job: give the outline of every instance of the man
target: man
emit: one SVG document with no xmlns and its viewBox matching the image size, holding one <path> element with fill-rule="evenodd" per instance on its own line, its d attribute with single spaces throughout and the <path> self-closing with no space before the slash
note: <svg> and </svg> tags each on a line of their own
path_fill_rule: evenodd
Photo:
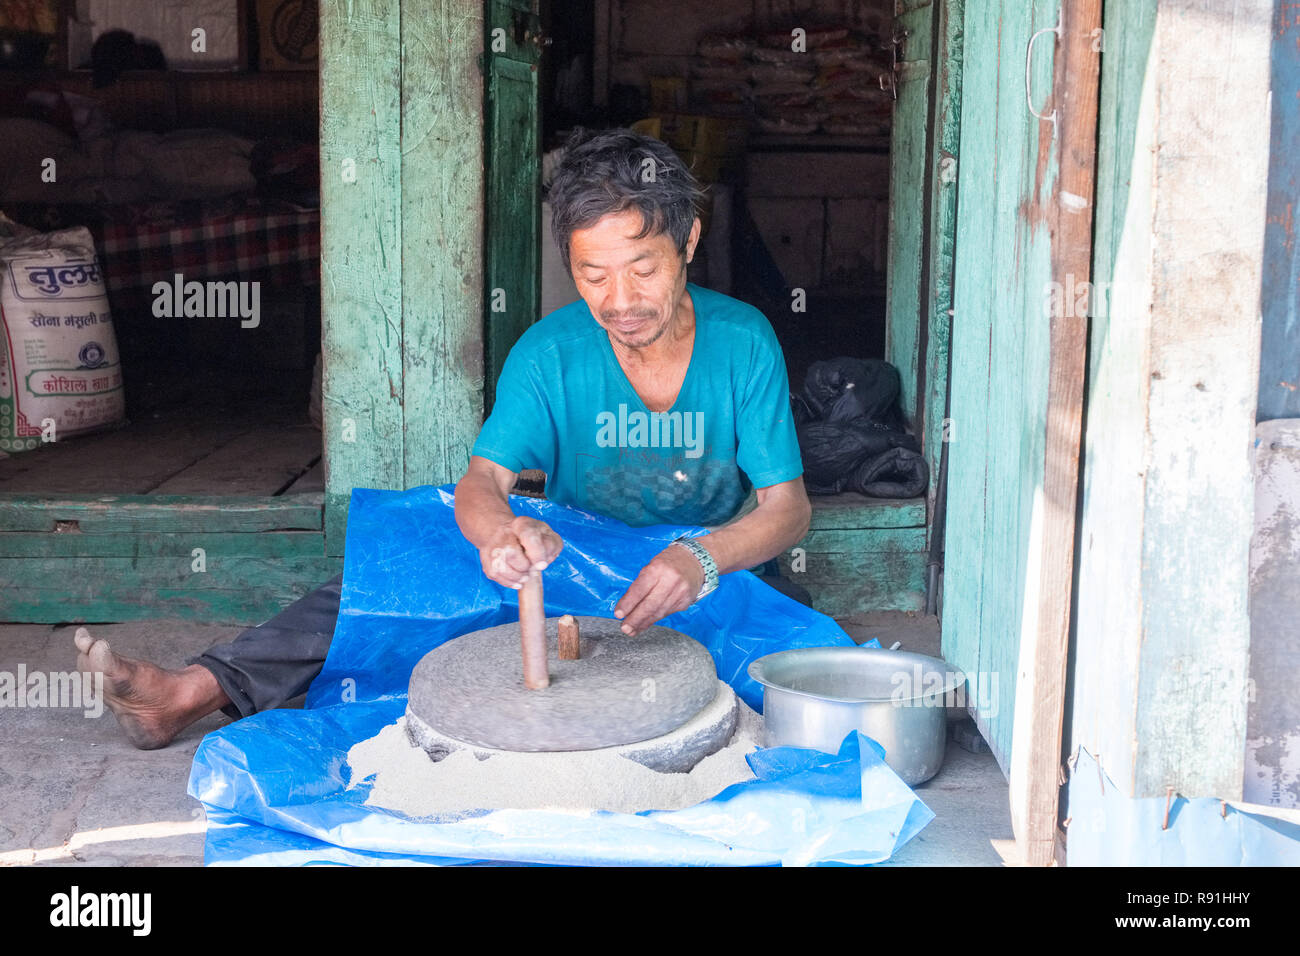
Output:
<svg viewBox="0 0 1300 956">
<path fill-rule="evenodd" d="M 546 471 L 548 498 L 640 526 L 663 523 L 725 525 L 687 545 L 671 545 L 645 567 L 615 608 L 631 635 L 692 603 L 721 574 L 761 564 L 800 540 L 807 531 L 810 507 L 802 485 L 802 466 L 792 421 L 783 357 L 770 326 L 759 311 L 725 296 L 687 284 L 686 271 L 699 239 L 698 188 L 675 154 L 660 142 L 626 131 L 611 131 L 570 147 L 550 187 L 553 234 L 582 299 L 531 326 L 510 353 L 497 388 L 497 402 L 475 445 L 467 473 L 456 488 L 456 518 L 463 533 L 480 551 L 484 573 L 502 585 L 517 587 L 531 568 L 542 569 L 557 555 L 562 543 L 542 522 L 512 515 L 506 497 L 522 467 Z M 751 484 L 757 488 L 757 507 L 734 522 Z"/>
<path fill-rule="evenodd" d="M 672 543 L 647 564 L 614 607 L 625 634 L 634 635 L 666 616 L 684 609 L 716 587 L 718 575 L 766 563 L 806 535 L 810 519 L 782 354 L 769 324 L 757 309 L 685 281 L 700 236 L 699 186 L 667 145 L 624 129 L 572 140 L 550 186 L 554 236 L 582 298 L 532 325 L 510 352 L 498 384 L 496 404 L 475 445 L 467 471 L 455 489 L 455 517 L 464 536 L 478 549 L 484 574 L 511 589 L 555 559 L 564 544 L 545 523 L 512 513 L 507 495 L 524 467 L 545 471 L 547 498 L 639 526 L 667 523 L 704 525 L 709 534 Z M 179 672 L 120 657 L 81 628 L 77 631 L 78 667 L 106 675 L 106 700 L 133 744 L 146 749 L 164 746 L 186 725 L 218 709 L 238 717 L 281 704 L 304 691 L 323 663 L 338 611 L 338 578 L 270 621 L 204 653 Z M 740 516 L 752 488 L 757 504 Z"/>
</svg>

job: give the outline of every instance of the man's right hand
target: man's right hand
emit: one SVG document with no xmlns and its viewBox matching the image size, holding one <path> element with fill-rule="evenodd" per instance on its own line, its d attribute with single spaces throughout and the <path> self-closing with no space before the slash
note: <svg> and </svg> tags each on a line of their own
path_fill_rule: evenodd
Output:
<svg viewBox="0 0 1300 956">
<path fill-rule="evenodd" d="M 543 571 L 555 558 L 563 548 L 563 541 L 547 524 L 532 518 L 517 516 L 497 530 L 479 553 L 483 570 L 488 578 L 506 587 L 519 590 L 530 571 Z"/>
</svg>

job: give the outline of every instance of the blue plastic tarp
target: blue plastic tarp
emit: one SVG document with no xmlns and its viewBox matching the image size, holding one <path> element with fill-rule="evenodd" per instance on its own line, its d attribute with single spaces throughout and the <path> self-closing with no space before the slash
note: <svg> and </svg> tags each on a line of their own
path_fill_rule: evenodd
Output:
<svg viewBox="0 0 1300 956">
<path fill-rule="evenodd" d="M 327 660 L 307 695 L 305 710 L 271 710 L 238 721 L 206 736 L 195 755 L 188 790 L 208 812 L 206 862 L 211 865 L 452 864 L 480 861 L 562 864 L 793 865 L 882 862 L 925 826 L 934 815 L 887 765 L 878 743 L 851 732 L 835 755 L 795 748 L 764 748 L 748 758 L 757 779 L 733 786 L 696 807 L 673 811 L 565 813 L 537 810 L 484 811 L 420 820 L 364 804 L 369 783 L 351 788 L 347 751 L 403 715 L 410 671 L 427 651 L 462 634 L 517 619 L 517 593 L 485 579 L 476 553 L 454 522 L 452 488 L 447 486 L 406 492 L 354 491 L 350 508 L 340 615 Z M 745 672 L 751 660 L 787 648 L 854 644 L 831 619 L 796 603 L 744 571 L 725 576 L 714 593 L 661 623 L 698 639 L 712 654 L 720 674 L 752 708 L 761 709 L 762 689 Z M 678 526 L 632 527 L 550 502 L 513 497 L 514 511 L 546 521 L 565 541 L 565 549 L 544 573 L 546 613 L 613 617 L 613 604 L 649 560 L 677 536 L 704 530 Z"/>
<path fill-rule="evenodd" d="M 1070 866 L 1190 866 L 1195 867 L 1300 866 L 1300 823 L 1280 808 L 1231 802 L 1209 797 L 1188 798 L 1174 793 L 1164 797 L 1131 798 L 1104 772 L 1097 759 L 1081 746 L 1077 749 L 1068 789 L 1070 823 L 1067 829 L 1067 860 Z"/>
</svg>

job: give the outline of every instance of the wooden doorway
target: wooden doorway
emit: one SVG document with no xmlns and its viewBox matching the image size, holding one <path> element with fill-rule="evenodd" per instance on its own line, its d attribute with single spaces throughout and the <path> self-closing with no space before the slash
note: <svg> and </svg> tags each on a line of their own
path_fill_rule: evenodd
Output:
<svg viewBox="0 0 1300 956">
<path fill-rule="evenodd" d="M 991 691 L 974 702 L 974 717 L 1010 779 L 1013 827 L 1029 863 L 1046 864 L 1053 859 L 1060 769 L 1087 315 L 1044 308 L 1052 282 L 1086 282 L 1089 275 L 1098 63 L 1093 31 L 1100 26 L 1100 3 L 1038 2 L 1030 6 L 1008 1 L 966 5 L 951 387 L 954 433 L 951 440 L 943 633 L 944 656 L 968 675 L 968 687 Z"/>
</svg>

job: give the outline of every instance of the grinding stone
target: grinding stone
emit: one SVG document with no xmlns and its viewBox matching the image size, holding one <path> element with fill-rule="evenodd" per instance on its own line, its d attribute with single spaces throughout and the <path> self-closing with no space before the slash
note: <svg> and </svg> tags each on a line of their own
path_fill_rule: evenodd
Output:
<svg viewBox="0 0 1300 956">
<path fill-rule="evenodd" d="M 711 656 L 696 640 L 668 628 L 653 626 L 634 638 L 623 634 L 617 620 L 580 616 L 581 660 L 558 660 L 557 618 L 546 621 L 551 686 L 533 691 L 523 685 L 519 629 L 516 623 L 480 630 L 446 642 L 423 657 L 412 672 L 407 712 L 441 735 L 486 749 L 527 752 L 591 750 L 639 742 L 664 735 L 682 726 L 716 698 L 717 672 Z"/>
<path fill-rule="evenodd" d="M 717 680 L 717 693 L 713 701 L 683 725 L 665 735 L 647 740 L 603 749 L 662 773 L 686 773 L 693 769 L 699 761 L 720 750 L 730 742 L 736 730 L 739 702 L 734 692 L 725 682 Z M 482 747 L 475 747 L 438 733 L 413 714 L 408 707 L 406 714 L 407 737 L 436 761 L 457 750 L 470 748 L 480 760 L 506 752 Z"/>
</svg>

